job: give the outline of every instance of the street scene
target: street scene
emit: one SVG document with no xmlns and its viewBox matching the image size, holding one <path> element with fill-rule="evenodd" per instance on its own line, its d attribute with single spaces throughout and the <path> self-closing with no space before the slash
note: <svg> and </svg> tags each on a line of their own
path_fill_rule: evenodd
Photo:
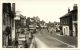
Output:
<svg viewBox="0 0 80 50">
<path fill-rule="evenodd" d="M 61 9 L 64 14 L 60 16 L 58 18 L 53 16 L 52 14 L 53 17 L 49 18 L 50 16 L 47 18 L 48 17 L 43 18 L 45 17 L 41 17 L 38 15 L 38 11 L 35 11 L 34 14 L 36 12 L 36 16 L 35 14 L 30 16 L 25 16 L 28 15 L 27 13 L 32 14 L 34 13 L 31 12 L 27 12 L 27 11 L 31 11 L 24 8 L 22 7 L 23 9 L 21 10 L 25 10 L 24 9 L 26 10 L 26 14 L 25 12 L 26 15 L 25 15 L 21 12 L 24 12 L 20 10 L 17 10 L 17 8 L 21 9 L 18 7 L 17 6 L 17 1 L 16 3 L 12 2 L 14 3 L 2 3 L 2 47 L 5 48 L 77 48 L 78 46 L 78 30 L 77 26 L 78 28 L 77 24 L 78 25 L 77 21 L 78 23 L 77 17 L 78 19 L 78 8 L 77 4 L 71 4 L 73 5 L 72 7 L 72 11 L 68 6 L 67 9 L 64 5 L 63 8 L 64 6 L 67 10 L 67 14 L 66 12 L 64 13 L 63 10 L 65 9 Z M 28 7 L 26 8 L 31 8 L 33 9 L 35 7 L 37 8 L 34 10 L 39 10 L 36 6 L 31 6 L 33 7 Z M 55 9 L 52 11 L 56 13 L 54 14 L 58 14 L 54 11 L 58 9 Z M 40 9 L 42 9 L 42 8 L 39 9 L 43 12 L 40 13 L 45 12 Z M 58 22 L 56 19 L 56 18 L 60 20 Z M 21 6 L 23 5 L 25 7 L 27 7 L 26 6 L 22 4 Z M 43 14 L 46 14 L 45 16 L 47 16 L 46 12 L 46 13 Z M 25 0 L 24 3 L 26 3 Z M 50 11 L 52 10 L 48 11 L 51 13 Z"/>
</svg>

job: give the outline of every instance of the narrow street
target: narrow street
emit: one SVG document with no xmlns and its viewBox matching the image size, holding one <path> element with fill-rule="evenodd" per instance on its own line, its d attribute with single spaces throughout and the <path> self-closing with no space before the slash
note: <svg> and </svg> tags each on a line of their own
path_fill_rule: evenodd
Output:
<svg viewBox="0 0 80 50">
<path fill-rule="evenodd" d="M 47 31 L 48 30 L 43 30 L 39 32 L 34 35 L 36 43 L 37 43 L 36 46 L 37 44 L 37 48 L 75 48 L 75 46 L 73 45 L 68 44 L 63 41 L 56 39 L 58 38 L 53 37 L 50 35 L 49 34 Z M 54 33 L 54 35 L 55 35 L 55 34 Z"/>
</svg>

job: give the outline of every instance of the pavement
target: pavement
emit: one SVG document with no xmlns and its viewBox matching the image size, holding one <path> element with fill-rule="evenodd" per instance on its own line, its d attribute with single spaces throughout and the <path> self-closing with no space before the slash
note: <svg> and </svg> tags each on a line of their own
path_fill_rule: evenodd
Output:
<svg viewBox="0 0 80 50">
<path fill-rule="evenodd" d="M 36 37 L 37 40 L 36 40 L 38 42 L 38 45 L 41 45 L 41 42 L 43 44 L 43 47 L 41 47 L 41 48 L 46 48 L 47 45 L 47 48 L 74 48 L 77 47 L 76 43 L 77 43 L 77 38 L 74 37 L 66 37 L 66 36 L 61 36 L 56 34 L 56 32 L 53 32 L 51 35 L 47 30 L 43 30 L 39 32 L 34 35 Z M 39 48 L 40 48 L 40 47 Z"/>
</svg>

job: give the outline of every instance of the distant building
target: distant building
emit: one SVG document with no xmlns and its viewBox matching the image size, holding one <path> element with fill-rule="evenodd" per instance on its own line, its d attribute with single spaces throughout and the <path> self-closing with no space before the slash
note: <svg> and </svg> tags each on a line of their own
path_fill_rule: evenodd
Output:
<svg viewBox="0 0 80 50">
<path fill-rule="evenodd" d="M 36 23 L 39 23 L 40 22 L 40 18 L 37 16 L 32 18 L 34 19 Z"/>
<path fill-rule="evenodd" d="M 78 29 L 77 26 L 77 19 L 78 9 L 77 4 L 74 4 L 73 8 L 74 9 L 70 11 L 70 9 L 68 9 L 68 13 L 61 17 L 60 18 L 60 27 L 62 32 L 60 33 L 63 35 L 73 36 L 77 36 Z"/>
<path fill-rule="evenodd" d="M 32 18 L 28 17 L 26 20 L 26 25 L 29 31 L 34 32 L 36 31 L 36 23 L 34 18 Z"/>
<path fill-rule="evenodd" d="M 26 16 L 21 15 L 20 18 L 21 23 L 21 27 L 24 28 L 26 27 Z"/>
<path fill-rule="evenodd" d="M 43 20 L 39 22 L 41 23 L 40 24 L 41 28 L 46 28 L 47 27 L 45 21 Z"/>
<path fill-rule="evenodd" d="M 29 16 L 26 20 L 26 27 L 29 28 L 30 22 L 30 18 Z"/>
</svg>

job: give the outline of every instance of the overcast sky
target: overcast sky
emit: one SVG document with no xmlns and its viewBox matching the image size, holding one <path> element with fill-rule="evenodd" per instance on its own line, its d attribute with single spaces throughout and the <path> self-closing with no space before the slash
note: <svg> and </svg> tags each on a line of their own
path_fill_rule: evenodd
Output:
<svg viewBox="0 0 80 50">
<path fill-rule="evenodd" d="M 10 2 L 15 2 L 16 4 L 16 11 L 21 11 L 22 14 L 27 17 L 39 16 L 40 19 L 46 21 L 47 22 L 51 21 L 52 22 L 61 20 L 59 18 L 67 13 L 69 11 L 67 11 L 69 7 L 72 11 L 73 7 L 73 5 L 77 2 L 74 0 L 6 0 L 3 2 L 7 2 L 5 1 Z"/>
</svg>

